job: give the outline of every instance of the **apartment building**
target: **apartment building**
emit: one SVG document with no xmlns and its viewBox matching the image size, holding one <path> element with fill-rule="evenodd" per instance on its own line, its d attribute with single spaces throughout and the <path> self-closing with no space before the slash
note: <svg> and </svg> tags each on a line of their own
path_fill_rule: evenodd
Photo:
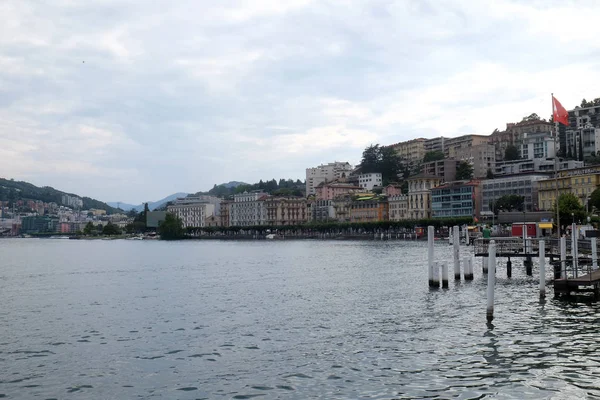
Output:
<svg viewBox="0 0 600 400">
<path fill-rule="evenodd" d="M 585 167 L 567 170 L 559 171 L 557 179 L 553 177 L 545 180 L 539 181 L 538 196 L 539 208 L 542 210 L 551 210 L 556 200 L 556 194 L 571 193 L 577 196 L 580 200 L 582 204 L 586 205 L 591 194 L 600 184 L 600 165 Z"/>
<path fill-rule="evenodd" d="M 454 159 L 445 159 L 441 160 L 433 161 L 422 164 L 422 173 L 426 175 L 435 176 L 439 177 L 442 181 L 446 182 L 450 182 L 456 180 L 456 171 L 459 161 Z"/>
<path fill-rule="evenodd" d="M 422 174 L 421 174 L 408 178 L 408 218 L 412 220 L 427 219 L 431 217 L 431 189 L 440 185 L 441 181 L 440 177 Z"/>
<path fill-rule="evenodd" d="M 335 220 L 335 212 L 334 203 L 333 199 L 318 199 L 311 203 L 310 212 L 312 221 L 321 222 L 325 222 Z"/>
<path fill-rule="evenodd" d="M 239 226 L 244 227 L 251 226 L 264 225 L 266 222 L 266 209 L 263 201 L 269 198 L 267 194 L 259 191 L 255 191 L 250 193 L 246 192 L 234 195 L 234 200 L 231 204 L 230 215 L 230 222 L 231 226 Z"/>
<path fill-rule="evenodd" d="M 270 197 L 264 200 L 264 205 L 266 212 L 266 222 L 268 225 L 275 226 L 298 225 L 308 222 L 309 216 L 306 198 L 286 197 Z"/>
<path fill-rule="evenodd" d="M 595 105 L 584 107 L 575 107 L 575 109 L 569 111 L 569 127 L 560 126 L 560 135 L 559 133 L 560 148 L 564 150 L 563 156 L 576 158 L 580 160 L 592 154 L 600 151 L 600 105 Z"/>
<path fill-rule="evenodd" d="M 470 181 L 461 181 L 449 182 L 440 186 L 436 187 L 431 190 L 431 210 L 433 218 L 444 218 L 479 217 L 481 209 L 480 180 L 472 180 Z"/>
<path fill-rule="evenodd" d="M 459 159 L 456 153 L 462 149 L 466 149 L 472 147 L 482 145 L 487 145 L 489 141 L 489 136 L 470 134 L 452 138 L 445 139 L 445 148 L 444 153 L 446 158 L 450 158 Z"/>
<path fill-rule="evenodd" d="M 414 165 L 422 161 L 425 154 L 425 142 L 428 140 L 423 138 L 418 138 L 407 141 L 396 143 L 391 146 L 399 157 L 410 165 Z"/>
<path fill-rule="evenodd" d="M 558 170 L 564 170 L 584 167 L 584 161 L 566 160 L 560 160 L 557 164 L 555 159 L 534 159 L 532 160 L 522 160 L 504 161 L 496 162 L 493 172 L 495 177 L 502 176 L 529 173 L 547 173 L 554 172 L 558 165 Z"/>
<path fill-rule="evenodd" d="M 521 174 L 497 178 L 486 180 L 482 182 L 482 211 L 489 212 L 494 212 L 493 205 L 500 197 L 507 195 L 517 195 L 524 197 L 524 207 L 526 211 L 535 211 L 539 209 L 538 196 L 538 188 L 539 182 L 547 179 L 552 175 L 548 173 L 536 173 L 534 174 Z"/>
<path fill-rule="evenodd" d="M 332 200 L 332 204 L 334 211 L 334 219 L 339 222 L 351 222 L 350 211 L 353 199 L 353 195 L 348 194 L 338 196 Z"/>
<path fill-rule="evenodd" d="M 437 138 L 427 139 L 424 143 L 424 147 L 425 153 L 430 152 L 436 151 L 444 153 L 445 151 L 445 141 L 448 139 L 444 137 L 435 137 Z"/>
<path fill-rule="evenodd" d="M 382 187 L 383 184 L 382 179 L 382 173 L 362 173 L 358 177 L 359 186 L 364 190 L 373 190 L 374 187 Z"/>
<path fill-rule="evenodd" d="M 495 150 L 494 146 L 487 143 L 483 143 L 465 147 L 456 148 L 454 158 L 458 160 L 469 162 L 473 168 L 473 178 L 486 178 L 488 170 L 494 171 L 495 165 Z"/>
<path fill-rule="evenodd" d="M 316 192 L 316 187 L 323 182 L 331 182 L 338 179 L 347 177 L 353 171 L 353 167 L 347 162 L 336 162 L 321 165 L 317 167 L 306 169 L 306 196 L 314 195 Z"/>
<path fill-rule="evenodd" d="M 546 132 L 530 133 L 524 132 L 520 145 L 520 151 L 521 159 L 527 160 L 536 159 L 543 159 L 554 158 L 556 155 L 556 144 L 553 136 Z"/>
<path fill-rule="evenodd" d="M 388 196 L 389 212 L 389 221 L 396 221 L 405 220 L 409 219 L 408 208 L 408 195 L 398 195 Z"/>
<path fill-rule="evenodd" d="M 495 146 L 497 160 L 504 160 L 506 148 L 510 145 L 517 147 L 518 149 L 522 147 L 523 139 L 528 135 L 538 135 L 550 137 L 553 130 L 553 124 L 547 121 L 541 120 L 526 120 L 516 123 L 507 123 L 505 131 L 496 131 L 489 136 L 489 143 Z"/>
</svg>

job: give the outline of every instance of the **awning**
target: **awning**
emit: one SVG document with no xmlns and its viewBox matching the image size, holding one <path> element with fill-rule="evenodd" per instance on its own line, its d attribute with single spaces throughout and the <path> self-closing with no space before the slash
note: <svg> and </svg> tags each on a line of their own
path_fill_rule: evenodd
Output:
<svg viewBox="0 0 600 400">
<path fill-rule="evenodd" d="M 553 228 L 553 224 L 551 223 L 539 223 L 539 228 L 542 229 L 551 229 Z"/>
</svg>

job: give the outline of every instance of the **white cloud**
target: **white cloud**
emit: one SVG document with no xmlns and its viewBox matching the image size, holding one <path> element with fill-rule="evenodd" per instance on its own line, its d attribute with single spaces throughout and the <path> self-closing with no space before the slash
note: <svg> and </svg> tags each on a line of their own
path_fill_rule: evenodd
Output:
<svg viewBox="0 0 600 400">
<path fill-rule="evenodd" d="M 503 0 L 488 2 L 457 0 L 391 2 L 383 0 L 348 2 L 339 0 L 239 1 L 184 1 L 171 4 L 140 1 L 105 0 L 37 2 L 11 0 L 0 2 L 0 49 L 0 173 L 58 187 L 63 183 L 72 191 L 109 200 L 117 198 L 134 202 L 162 197 L 170 192 L 204 190 L 221 181 L 277 177 L 301 178 L 307 166 L 335 159 L 359 160 L 363 147 L 371 143 L 387 144 L 416 137 L 453 136 L 466 133 L 486 134 L 535 111 L 545 119 L 550 115 L 549 95 L 553 91 L 565 106 L 572 107 L 584 98 L 600 97 L 600 82 L 595 77 L 600 64 L 600 12 L 595 1 L 531 1 Z"/>
</svg>

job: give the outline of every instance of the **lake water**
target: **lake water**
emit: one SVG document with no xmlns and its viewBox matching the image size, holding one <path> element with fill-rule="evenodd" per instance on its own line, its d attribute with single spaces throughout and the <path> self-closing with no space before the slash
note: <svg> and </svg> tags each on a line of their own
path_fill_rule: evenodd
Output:
<svg viewBox="0 0 600 400">
<path fill-rule="evenodd" d="M 0 397 L 12 399 L 202 399 L 273 399 L 338 398 L 361 399 L 424 398 L 600 398 L 599 305 L 553 300 L 551 285 L 546 303 L 539 303 L 537 269 L 530 278 L 516 261 L 513 265 L 513 279 L 507 280 L 504 266 L 499 267 L 494 325 L 485 323 L 485 284 L 478 261 L 473 282 L 451 282 L 448 290 L 430 291 L 427 283 L 426 244 L 413 242 L 301 241 L 220 242 L 216 241 L 97 241 L 0 239 Z M 451 247 L 441 243 L 436 246 L 436 257 L 451 259 Z"/>
</svg>

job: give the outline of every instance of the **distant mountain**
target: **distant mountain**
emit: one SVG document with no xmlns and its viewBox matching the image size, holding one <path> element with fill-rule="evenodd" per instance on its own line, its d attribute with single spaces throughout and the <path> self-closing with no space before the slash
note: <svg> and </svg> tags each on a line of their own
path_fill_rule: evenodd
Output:
<svg viewBox="0 0 600 400">
<path fill-rule="evenodd" d="M 48 186 L 38 187 L 30 183 L 26 182 L 11 180 L 0 178 L 0 201 L 36 200 L 48 203 L 55 203 L 59 205 L 68 205 L 63 203 L 63 195 L 67 195 L 72 197 L 76 197 L 82 200 L 82 209 L 102 209 L 107 211 L 107 213 L 118 213 L 117 209 L 103 202 L 87 197 L 61 191 Z"/>
<path fill-rule="evenodd" d="M 151 211 L 161 207 L 168 202 L 177 199 L 175 198 L 185 197 L 189 195 L 186 193 L 180 192 L 168 196 L 158 201 L 148 202 L 148 206 Z M 125 203 L 115 202 L 109 202 L 107 203 L 113 207 L 119 207 L 126 211 L 134 210 L 138 212 L 143 211 L 144 207 L 144 203 L 138 205 L 134 205 Z"/>
</svg>

